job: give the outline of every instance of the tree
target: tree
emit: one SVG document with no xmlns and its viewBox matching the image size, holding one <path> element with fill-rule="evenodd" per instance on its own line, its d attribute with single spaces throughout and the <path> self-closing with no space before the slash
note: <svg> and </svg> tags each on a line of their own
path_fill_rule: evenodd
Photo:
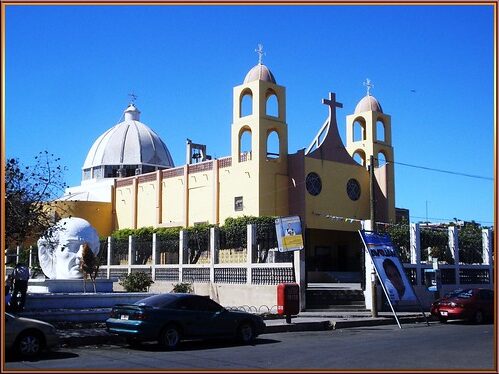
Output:
<svg viewBox="0 0 499 374">
<path fill-rule="evenodd" d="M 63 179 L 65 168 L 59 164 L 60 159 L 45 151 L 39 153 L 35 158 L 34 164 L 30 166 L 25 166 L 16 158 L 11 158 L 7 160 L 5 168 L 5 238 L 7 247 L 24 244 L 28 241 L 34 240 L 45 234 L 49 234 L 50 229 L 55 222 L 55 218 L 49 207 L 48 203 L 61 195 L 63 191 L 67 187 Z"/>
</svg>

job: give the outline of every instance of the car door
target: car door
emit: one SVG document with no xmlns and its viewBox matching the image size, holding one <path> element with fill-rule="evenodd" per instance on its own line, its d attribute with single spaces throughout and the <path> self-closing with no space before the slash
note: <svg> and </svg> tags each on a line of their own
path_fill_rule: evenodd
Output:
<svg viewBox="0 0 499 374">
<path fill-rule="evenodd" d="M 226 317 L 225 309 L 217 303 L 207 297 L 202 296 L 193 297 L 193 303 L 196 313 L 200 336 L 208 337 L 212 337 L 228 335 L 231 329 L 229 322 Z"/>
</svg>

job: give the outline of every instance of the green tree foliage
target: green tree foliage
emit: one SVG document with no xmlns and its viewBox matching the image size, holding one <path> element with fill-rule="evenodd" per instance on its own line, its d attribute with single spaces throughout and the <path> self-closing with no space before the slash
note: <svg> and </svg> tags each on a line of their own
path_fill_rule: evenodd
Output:
<svg viewBox="0 0 499 374">
<path fill-rule="evenodd" d="M 478 224 L 473 221 L 471 222 L 467 222 L 460 228 L 458 232 L 459 254 L 460 262 L 472 264 L 473 263 L 483 263 L 482 252 L 482 227 Z"/>
<path fill-rule="evenodd" d="M 386 229 L 387 233 L 389 234 L 392 241 L 394 247 L 398 249 L 400 258 L 404 262 L 410 262 L 410 230 L 409 223 L 404 220 L 403 222 L 393 225 L 389 225 Z"/>
<path fill-rule="evenodd" d="M 454 260 L 451 252 L 449 246 L 449 240 L 448 233 L 447 229 L 431 228 L 421 228 L 420 233 L 420 242 L 421 254 L 422 260 L 427 260 L 430 254 L 432 258 L 438 258 L 439 262 L 445 262 L 449 264 L 454 264 Z"/>
<path fill-rule="evenodd" d="M 182 282 L 174 285 L 172 292 L 175 293 L 192 293 L 194 290 L 192 284 L 183 282 Z"/>
<path fill-rule="evenodd" d="M 16 158 L 7 159 L 5 170 L 5 238 L 7 247 L 24 244 L 35 241 L 44 234 L 48 234 L 54 223 L 54 216 L 48 208 L 48 202 L 61 195 L 63 191 L 67 187 L 63 179 L 66 168 L 59 164 L 60 159 L 45 151 L 38 154 L 33 165 L 25 166 Z"/>
<path fill-rule="evenodd" d="M 154 283 L 150 275 L 141 271 L 133 272 L 121 278 L 119 284 L 123 286 L 127 292 L 148 292 L 150 285 Z"/>
<path fill-rule="evenodd" d="M 210 229 L 215 225 L 207 224 L 197 224 L 199 225 L 192 226 L 185 229 L 188 235 L 188 248 L 189 264 L 196 264 L 203 253 L 207 253 L 209 250 L 210 242 Z"/>
</svg>

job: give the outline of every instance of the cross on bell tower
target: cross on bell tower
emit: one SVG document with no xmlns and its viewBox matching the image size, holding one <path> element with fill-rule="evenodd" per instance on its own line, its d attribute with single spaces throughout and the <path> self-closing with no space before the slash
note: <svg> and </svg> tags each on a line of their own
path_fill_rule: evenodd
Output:
<svg viewBox="0 0 499 374">
<path fill-rule="evenodd" d="M 365 82 L 363 82 L 364 87 L 365 85 L 367 89 L 367 96 L 370 96 L 370 89 L 374 87 L 374 85 L 370 79 L 368 78 L 367 77 Z"/>
<path fill-rule="evenodd" d="M 258 63 L 261 64 L 263 64 L 263 57 L 265 54 L 265 52 L 263 50 L 263 46 L 260 42 L 258 45 L 258 49 L 255 49 L 255 53 L 256 51 L 259 56 L 259 60 Z"/>
<path fill-rule="evenodd" d="M 133 93 L 129 93 L 128 95 L 131 99 L 131 104 L 134 105 L 136 100 L 138 96 L 136 95 L 132 92 Z"/>
</svg>

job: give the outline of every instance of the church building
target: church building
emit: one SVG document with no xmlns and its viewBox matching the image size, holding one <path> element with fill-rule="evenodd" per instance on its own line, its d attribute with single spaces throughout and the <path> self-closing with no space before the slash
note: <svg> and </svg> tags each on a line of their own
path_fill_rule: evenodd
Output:
<svg viewBox="0 0 499 374">
<path fill-rule="evenodd" d="M 305 258 L 309 281 L 333 281 L 324 277 L 332 272 L 351 274 L 353 278 L 360 277 L 362 245 L 358 232 L 362 220 L 369 220 L 374 212 L 376 222 L 395 222 L 394 166 L 392 162 L 394 158 L 391 134 L 391 116 L 383 112 L 380 102 L 370 93 L 371 83 L 367 81 L 367 95 L 360 100 L 352 113 L 346 116 L 346 144 L 341 140 L 335 110 L 343 106 L 333 92 L 321 102 L 328 108 L 328 115 L 315 137 L 310 136 L 310 146 L 290 154 L 288 147 L 288 125 L 286 121 L 286 88 L 278 83 L 273 73 L 262 61 L 261 49 L 259 63 L 250 69 L 240 84 L 233 88 L 233 117 L 230 129 L 231 153 L 225 157 L 213 159 L 206 154 L 206 145 L 186 141 L 186 163 L 176 167 L 166 145 L 152 129 L 140 121 L 140 112 L 133 102 L 124 112 L 124 120 L 103 133 L 95 142 L 88 153 L 82 169 L 82 181 L 80 186 L 69 188 L 60 200 L 64 200 L 73 215 L 86 219 L 93 224 L 101 236 L 109 235 L 112 231 L 125 228 L 191 226 L 199 223 L 224 224 L 225 218 L 243 216 L 301 216 L 305 241 Z M 229 131 L 229 126 L 221 125 L 217 132 Z"/>
</svg>

